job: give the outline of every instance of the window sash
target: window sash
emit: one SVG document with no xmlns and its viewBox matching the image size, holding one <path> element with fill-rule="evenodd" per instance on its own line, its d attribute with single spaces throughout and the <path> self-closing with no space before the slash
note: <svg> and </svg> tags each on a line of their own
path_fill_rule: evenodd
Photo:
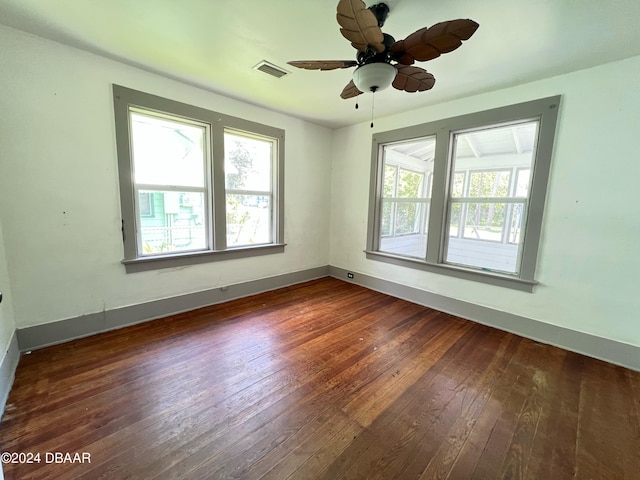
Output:
<svg viewBox="0 0 640 480">
<path fill-rule="evenodd" d="M 268 185 L 268 189 L 262 188 L 240 188 L 245 185 L 244 179 L 239 179 L 241 186 L 229 187 L 229 172 L 225 170 L 225 207 L 226 211 L 225 226 L 227 248 L 233 248 L 272 243 L 275 230 L 273 210 L 274 190 L 274 173 L 277 169 L 277 140 L 250 132 L 247 132 L 225 128 L 224 133 L 224 140 L 240 142 L 245 140 L 249 143 L 245 147 L 245 152 L 251 159 L 251 163 L 244 168 L 254 168 L 254 161 L 263 162 L 268 155 L 268 162 L 257 165 L 258 170 L 268 166 L 270 177 L 269 181 L 249 182 L 250 186 L 261 186 Z M 251 205 L 244 205 L 244 209 L 238 204 L 231 211 L 230 198 L 239 199 L 246 198 L 256 197 L 256 208 L 251 208 Z M 233 167 L 238 171 L 239 165 L 231 165 L 230 150 L 225 142 L 225 169 Z M 243 217 L 239 229 L 237 222 L 230 221 L 232 215 L 236 215 L 241 212 Z M 267 198 L 266 206 L 259 201 L 261 197 Z M 253 222 L 254 231 L 250 233 L 251 228 Z M 248 223 L 247 232 L 244 224 Z M 252 154 L 258 155 L 255 159 Z M 253 144 L 253 152 L 250 151 Z"/>
<path fill-rule="evenodd" d="M 425 257 L 431 187 L 433 177 L 428 152 L 435 147 L 435 137 L 429 136 L 402 142 L 394 142 L 381 146 L 382 163 L 381 170 L 382 180 L 379 209 L 381 217 L 377 244 L 380 251 L 402 254 L 411 257 Z M 412 157 L 408 152 L 421 152 L 423 158 Z M 403 240 L 417 235 L 418 239 Z"/>
<path fill-rule="evenodd" d="M 185 182 L 175 181 L 170 184 L 165 182 L 143 183 L 136 181 L 136 169 L 138 162 L 133 151 L 131 168 L 134 194 L 133 198 L 135 213 L 136 245 L 137 255 L 140 258 L 152 256 L 169 256 L 184 253 L 213 250 L 212 220 L 211 213 L 212 209 L 211 182 L 211 167 L 212 161 L 210 143 L 211 134 L 209 125 L 203 122 L 185 118 L 165 112 L 159 112 L 135 106 L 129 106 L 129 121 L 133 125 L 134 117 L 145 117 L 162 120 L 168 123 L 202 130 L 202 150 L 196 153 L 202 153 L 202 186 L 194 186 L 192 182 Z M 163 194 L 168 193 L 182 194 L 187 193 L 200 193 L 203 197 L 202 204 L 203 212 L 202 219 L 203 227 L 196 230 L 202 230 L 202 239 L 199 246 L 189 247 L 181 247 L 179 242 L 168 241 L 174 236 L 174 232 L 184 230 L 189 232 L 187 238 L 192 238 L 190 221 L 187 225 L 179 226 L 183 222 L 180 216 L 188 214 L 188 206 L 183 212 L 183 205 L 179 204 L 176 212 L 169 212 L 163 211 L 164 217 L 156 216 L 152 219 L 147 216 L 143 216 L 140 211 L 139 200 L 141 191 L 162 193 L 163 202 L 166 206 L 167 197 Z M 136 130 L 132 128 L 129 133 L 132 149 L 136 142 L 135 134 Z M 146 237 L 151 232 L 156 232 L 156 241 L 152 240 Z M 149 241 L 153 243 L 161 242 L 158 247 L 151 247 Z M 178 223 L 177 227 L 174 222 Z"/>
</svg>

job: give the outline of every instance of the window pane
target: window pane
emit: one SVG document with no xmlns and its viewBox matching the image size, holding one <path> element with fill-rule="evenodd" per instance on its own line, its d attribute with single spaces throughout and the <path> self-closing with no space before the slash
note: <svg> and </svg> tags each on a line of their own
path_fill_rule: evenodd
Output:
<svg viewBox="0 0 640 480">
<path fill-rule="evenodd" d="M 465 174 L 464 172 L 456 172 L 453 177 L 453 182 L 451 196 L 455 198 L 463 197 L 464 188 Z"/>
<path fill-rule="evenodd" d="M 460 236 L 460 229 L 461 219 L 463 204 L 459 203 L 454 203 L 450 205 L 449 220 L 449 237 L 456 237 Z"/>
<path fill-rule="evenodd" d="M 422 258 L 426 257 L 426 245 L 427 237 L 426 233 L 428 221 L 428 203 L 423 203 L 397 202 L 383 202 L 383 228 L 385 227 L 384 222 L 386 217 L 386 223 L 390 224 L 393 218 L 394 224 L 388 226 L 394 230 L 394 235 L 383 235 L 380 242 L 380 250 L 386 252 L 406 256 Z"/>
<path fill-rule="evenodd" d="M 390 235 L 392 230 L 391 225 L 393 220 L 394 204 L 388 201 L 383 201 L 382 206 L 381 219 L 380 226 L 380 233 L 383 238 Z"/>
<path fill-rule="evenodd" d="M 519 270 L 519 258 L 523 235 L 523 216 L 526 209 L 530 176 L 537 135 L 538 122 L 534 121 L 455 134 L 452 161 L 453 174 L 451 180 L 447 227 L 449 239 L 445 253 L 445 262 L 471 267 L 498 271 L 504 273 L 517 274 Z"/>
<path fill-rule="evenodd" d="M 509 237 L 509 243 L 518 244 L 520 243 L 521 230 L 523 227 L 523 218 L 524 204 L 513 204 L 512 207 L 512 212 L 510 228 Z"/>
<path fill-rule="evenodd" d="M 422 172 L 417 172 L 401 168 L 398 173 L 398 178 L 397 197 L 402 198 L 417 198 L 421 196 L 420 193 L 424 187 L 424 182 L 425 174 Z"/>
<path fill-rule="evenodd" d="M 510 171 L 481 171 L 479 172 L 471 172 L 470 177 L 470 184 L 469 197 L 504 197 L 509 195 L 509 183 Z"/>
<path fill-rule="evenodd" d="M 467 238 L 498 242 L 502 241 L 504 222 L 505 218 L 506 204 L 502 203 L 469 203 L 467 206 L 467 212 L 464 232 L 462 237 Z"/>
<path fill-rule="evenodd" d="M 206 126 L 177 121 L 136 112 L 130 112 L 135 183 L 139 184 L 152 185 L 205 187 L 205 160 Z"/>
<path fill-rule="evenodd" d="M 516 188 L 515 197 L 528 197 L 530 176 L 530 169 L 519 169 L 517 172 Z"/>
<path fill-rule="evenodd" d="M 424 258 L 426 253 L 428 214 L 435 148 L 435 137 L 429 137 L 400 143 L 383 145 L 383 170 L 382 201 L 380 215 L 380 227 L 379 250 L 405 256 Z"/>
<path fill-rule="evenodd" d="M 154 255 L 162 253 L 198 250 L 206 249 L 208 244 L 206 230 L 204 193 L 165 191 L 138 191 L 140 209 L 145 208 L 150 203 L 149 215 L 140 214 L 140 255 Z"/>
<path fill-rule="evenodd" d="M 224 136 L 225 146 L 225 185 L 227 189 L 271 192 L 272 174 L 273 145 L 272 141 L 225 132 Z"/>
<path fill-rule="evenodd" d="M 385 197 L 395 197 L 396 181 L 397 171 L 397 167 L 392 165 L 385 165 L 384 170 L 383 195 Z"/>
<path fill-rule="evenodd" d="M 270 196 L 262 195 L 249 195 L 227 194 L 226 198 L 227 232 L 227 245 L 230 247 L 249 245 L 270 243 L 272 238 L 271 231 L 271 205 Z"/>
<path fill-rule="evenodd" d="M 413 203 L 398 202 L 396 205 L 396 217 L 395 230 L 397 235 L 416 234 L 420 232 L 420 209 L 421 205 Z"/>
</svg>

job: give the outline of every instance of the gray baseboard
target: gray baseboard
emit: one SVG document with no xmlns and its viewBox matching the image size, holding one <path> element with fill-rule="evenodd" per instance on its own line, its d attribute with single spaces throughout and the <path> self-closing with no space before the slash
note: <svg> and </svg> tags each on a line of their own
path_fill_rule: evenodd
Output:
<svg viewBox="0 0 640 480">
<path fill-rule="evenodd" d="M 329 265 L 301 271 L 294 272 L 212 289 L 104 311 L 30 327 L 17 329 L 18 346 L 21 351 L 28 351 L 111 330 L 215 304 L 248 296 L 319 278 L 329 276 Z"/>
<path fill-rule="evenodd" d="M 15 376 L 16 369 L 20 358 L 20 351 L 16 332 L 14 332 L 11 337 L 6 353 L 0 364 L 0 419 L 4 412 L 6 404 Z"/>
<path fill-rule="evenodd" d="M 640 347 L 592 335 L 486 307 L 481 306 L 378 278 L 355 272 L 353 280 L 347 277 L 348 270 L 333 266 L 329 266 L 330 276 L 399 298 L 505 331 L 543 343 L 555 346 L 634 370 L 640 371 Z"/>
<path fill-rule="evenodd" d="M 6 373 L 12 381 L 20 351 L 32 350 L 163 317 L 311 280 L 329 275 L 380 292 L 531 339 L 635 370 L 640 372 L 640 347 L 596 336 L 440 295 L 356 272 L 353 280 L 347 277 L 347 270 L 333 266 L 324 266 L 315 268 L 242 283 L 179 296 L 90 314 L 17 330 L 1 368 L 3 387 Z M 0 390 L 0 400 L 5 399 L 12 383 L 8 383 L 7 391 Z"/>
</svg>

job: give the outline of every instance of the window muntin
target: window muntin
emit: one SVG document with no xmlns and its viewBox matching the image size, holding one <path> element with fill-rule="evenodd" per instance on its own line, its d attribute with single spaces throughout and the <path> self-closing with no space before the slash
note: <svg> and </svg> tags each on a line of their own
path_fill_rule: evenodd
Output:
<svg viewBox="0 0 640 480">
<path fill-rule="evenodd" d="M 542 219 L 560 98 L 556 96 L 441 120 L 425 124 L 374 134 L 372 150 L 372 175 L 366 258 L 385 262 L 532 292 L 542 224 Z M 433 136 L 435 145 L 429 203 L 426 253 L 419 256 L 396 250 L 385 249 L 382 241 L 391 223 L 389 209 L 383 209 L 385 197 L 389 197 L 388 187 L 383 188 L 385 155 L 388 146 L 408 143 Z M 511 263 L 487 261 L 495 247 L 507 252 Z M 479 251 L 474 253 L 471 244 Z"/>
<path fill-rule="evenodd" d="M 113 89 L 124 251 L 123 263 L 130 272 L 284 252 L 284 134 L 283 130 L 114 85 Z M 233 164 L 225 160 L 226 153 L 233 152 L 235 137 L 240 138 L 251 151 L 262 148 L 264 160 L 252 158 L 251 169 L 240 172 Z M 251 235 L 247 234 L 249 222 L 252 226 Z"/>
</svg>

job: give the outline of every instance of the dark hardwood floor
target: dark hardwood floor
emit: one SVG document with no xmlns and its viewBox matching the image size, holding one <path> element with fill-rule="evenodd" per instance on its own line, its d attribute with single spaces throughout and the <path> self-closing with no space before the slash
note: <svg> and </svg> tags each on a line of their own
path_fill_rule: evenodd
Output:
<svg viewBox="0 0 640 480">
<path fill-rule="evenodd" d="M 331 278 L 326 278 L 39 350 L 22 357 L 0 429 L 1 451 L 40 454 L 40 463 L 4 465 L 6 479 L 276 479 L 537 479 L 640 479 L 640 374 L 461 319 Z"/>
</svg>

